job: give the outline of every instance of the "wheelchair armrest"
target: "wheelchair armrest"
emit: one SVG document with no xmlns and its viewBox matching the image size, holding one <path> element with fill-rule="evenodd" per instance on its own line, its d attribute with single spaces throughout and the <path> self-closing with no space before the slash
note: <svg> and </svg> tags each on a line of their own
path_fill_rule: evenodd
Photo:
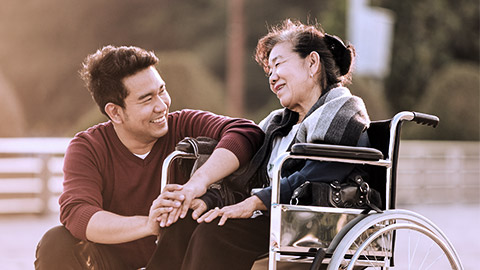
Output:
<svg viewBox="0 0 480 270">
<path fill-rule="evenodd" d="M 374 148 L 360 147 L 356 147 L 336 145 L 323 144 L 307 143 L 297 143 L 292 146 L 290 155 L 298 155 L 319 156 L 323 157 L 344 158 L 373 161 L 383 159 L 383 155 L 382 152 Z"/>
</svg>

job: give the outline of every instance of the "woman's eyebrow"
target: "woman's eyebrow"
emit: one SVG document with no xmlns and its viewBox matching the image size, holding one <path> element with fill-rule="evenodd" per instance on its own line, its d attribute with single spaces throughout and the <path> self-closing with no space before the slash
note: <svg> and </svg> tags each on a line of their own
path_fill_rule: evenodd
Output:
<svg viewBox="0 0 480 270">
<path fill-rule="evenodd" d="M 281 58 L 280 54 L 279 56 L 275 56 L 270 62 L 274 63 L 276 61 L 280 58 Z"/>
<path fill-rule="evenodd" d="M 277 61 L 283 57 L 280 55 L 278 55 L 276 56 L 268 62 L 268 66 L 270 67 L 270 65 L 275 63 Z"/>
</svg>

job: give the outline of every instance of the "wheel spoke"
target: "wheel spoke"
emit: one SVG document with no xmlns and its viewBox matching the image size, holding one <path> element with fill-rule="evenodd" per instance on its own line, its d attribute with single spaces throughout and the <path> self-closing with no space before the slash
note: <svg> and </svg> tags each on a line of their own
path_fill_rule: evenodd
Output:
<svg viewBox="0 0 480 270">
<path fill-rule="evenodd" d="M 429 266 L 424 269 L 426 270 L 430 269 L 433 265 L 442 258 L 444 254 L 440 254 Z"/>
<path fill-rule="evenodd" d="M 409 267 L 408 269 L 410 270 L 415 258 L 416 253 L 417 255 L 417 251 L 419 244 L 420 239 L 418 236 L 416 239 L 415 247 L 412 253 L 410 254 L 412 255 L 411 260 L 409 263 Z M 410 231 L 409 232 L 410 234 Z"/>
<path fill-rule="evenodd" d="M 431 222 L 418 214 L 405 210 L 391 210 L 378 215 L 369 216 L 351 228 L 340 242 L 331 258 L 329 269 L 339 270 L 340 262 L 348 261 L 348 269 L 352 270 L 356 267 L 368 266 L 367 269 L 395 269 L 424 270 L 454 269 L 463 270 L 453 247 L 443 233 Z M 351 254 L 351 250 L 355 252 L 349 260 L 347 254 Z M 393 258 L 395 262 L 395 267 L 390 266 Z"/>
</svg>

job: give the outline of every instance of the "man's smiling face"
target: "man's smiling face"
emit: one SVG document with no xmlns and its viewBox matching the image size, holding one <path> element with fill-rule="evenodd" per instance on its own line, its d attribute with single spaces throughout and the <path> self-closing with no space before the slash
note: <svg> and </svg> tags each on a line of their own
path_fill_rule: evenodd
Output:
<svg viewBox="0 0 480 270">
<path fill-rule="evenodd" d="M 130 138 L 136 140 L 141 143 L 145 143 L 150 144 L 166 134 L 168 130 L 167 116 L 171 102 L 170 97 L 166 89 L 165 83 L 155 68 L 152 66 L 123 79 L 123 83 L 128 91 L 128 95 L 125 100 L 125 107 L 123 110 L 123 129 Z"/>
</svg>

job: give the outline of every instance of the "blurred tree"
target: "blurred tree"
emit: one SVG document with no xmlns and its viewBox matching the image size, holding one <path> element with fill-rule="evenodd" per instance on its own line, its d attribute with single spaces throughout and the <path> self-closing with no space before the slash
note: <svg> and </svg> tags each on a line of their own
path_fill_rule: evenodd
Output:
<svg viewBox="0 0 480 270">
<path fill-rule="evenodd" d="M 168 62 L 185 61 L 184 66 L 192 66 L 186 70 L 203 69 L 208 75 L 207 81 L 212 81 L 212 88 L 223 88 L 213 100 L 223 100 L 226 78 L 226 38 L 229 34 L 227 27 L 227 2 L 222 0 L 188 0 L 184 1 L 162 0 L 154 1 L 144 0 L 64 1 L 60 0 L 28 1 L 3 0 L 0 12 L 0 64 L 6 78 L 13 88 L 25 115 L 26 136 L 59 136 L 71 132 L 72 128 L 87 117 L 97 118 L 91 111 L 94 104 L 77 73 L 86 55 L 107 44 L 120 45 L 135 45 L 156 51 L 160 56 L 160 67 Z M 372 0 L 372 3 L 392 9 L 397 15 L 394 49 L 392 63 L 392 73 L 386 83 L 385 92 L 395 107 L 393 111 L 411 108 L 419 100 L 431 77 L 441 68 L 454 61 L 460 60 L 479 64 L 479 7 L 477 2 L 472 0 L 456 1 L 452 0 L 390 1 Z M 247 116 L 259 122 L 269 111 L 281 107 L 277 99 L 270 91 L 262 70 L 253 59 L 254 49 L 259 38 L 267 33 L 268 27 L 276 24 L 287 18 L 299 19 L 303 22 L 319 22 L 326 31 L 345 38 L 346 1 L 322 0 L 291 1 L 287 0 L 263 1 L 245 0 L 246 22 L 246 47 L 245 66 L 246 108 Z M 378 85 L 360 80 L 357 87 L 355 77 L 352 89 L 368 100 L 381 97 L 371 93 Z M 195 55 L 191 63 L 189 57 L 170 60 L 162 52 L 184 51 Z M 209 84 L 187 85 L 186 80 L 181 89 L 193 89 L 208 88 Z M 170 74 L 167 78 L 171 86 L 179 75 Z M 196 103 L 185 103 L 185 107 L 202 106 Z M 179 80 L 196 75 L 182 74 Z M 369 108 L 377 119 L 376 108 Z"/>
<path fill-rule="evenodd" d="M 371 120 L 382 120 L 391 118 L 393 116 L 393 112 L 390 111 L 390 108 L 385 95 L 382 82 L 377 80 L 357 76 L 353 78 L 353 84 L 349 87 L 353 95 L 361 97 L 364 101 L 369 115 Z"/>
<path fill-rule="evenodd" d="M 405 130 L 405 138 L 422 139 L 453 140 L 472 140 L 476 141 L 480 140 L 480 71 L 479 66 L 466 62 L 454 62 L 441 69 L 432 76 L 426 88 L 424 95 L 413 109 L 422 112 L 427 112 L 436 115 L 440 118 L 440 123 L 436 129 L 427 129 L 414 125 L 410 128 Z"/>
<path fill-rule="evenodd" d="M 480 60 L 479 55 L 480 48 L 479 27 L 480 20 L 479 15 L 480 6 L 477 0 L 465 0 L 461 1 L 451 0 L 431 0 L 417 1 L 413 0 L 401 1 L 388 1 L 376 0 L 371 3 L 391 9 L 396 13 L 395 31 L 394 35 L 391 72 L 385 83 L 387 96 L 391 102 L 395 111 L 410 109 L 415 105 L 422 96 L 431 78 L 438 70 L 452 62 L 459 60 L 472 62 L 478 65 Z"/>
<path fill-rule="evenodd" d="M 226 78 L 226 97 L 227 111 L 228 115 L 239 117 L 244 116 L 245 107 L 244 109 L 245 75 L 244 63 L 245 61 L 245 19 L 244 0 L 229 0 L 227 11 L 228 16 L 227 51 L 227 58 L 226 67 L 227 71 Z"/>
<path fill-rule="evenodd" d="M 159 56 L 162 60 L 158 67 L 159 71 L 167 86 L 167 89 L 172 99 L 171 111 L 187 108 L 192 108 L 210 111 L 219 114 L 225 114 L 226 110 L 224 101 L 225 91 L 224 85 L 199 59 L 198 55 L 188 52 L 169 51 L 160 53 Z"/>
<path fill-rule="evenodd" d="M 28 131 L 26 135 L 35 136 L 55 136 L 69 132 L 77 121 L 81 121 L 83 114 L 89 115 L 93 102 L 78 76 L 77 72 L 86 55 L 107 44 L 120 45 L 134 45 L 154 50 L 158 53 L 171 50 L 192 52 L 199 57 L 202 68 L 212 71 L 212 76 L 224 84 L 226 76 L 226 38 L 229 34 L 226 25 L 226 0 L 196 0 L 184 1 L 162 0 L 157 1 L 141 0 L 134 1 L 122 0 L 106 0 L 102 1 L 88 0 L 75 2 L 58 0 L 26 1 L 4 0 L 0 12 L 0 32 L 2 39 L 0 46 L 0 63 L 4 70 L 5 75 L 15 88 L 18 96 L 25 110 Z M 286 0 L 270 1 L 245 1 L 247 22 L 245 27 L 249 33 L 246 40 L 246 63 L 247 112 L 254 112 L 265 105 L 275 103 L 276 99 L 269 91 L 263 72 L 254 62 L 252 56 L 258 38 L 267 32 L 266 25 L 273 25 L 288 17 L 303 20 L 317 21 L 335 30 L 331 30 L 341 36 L 344 28 L 344 16 L 345 1 L 324 0 L 320 1 L 309 0 L 296 2 Z"/>
<path fill-rule="evenodd" d="M 22 107 L 12 87 L 5 79 L 0 71 L 0 115 L 3 115 L 0 119 L 0 136 L 5 137 L 11 137 L 20 136 L 24 134 L 25 130 L 25 119 Z"/>
<path fill-rule="evenodd" d="M 24 1 L 4 0 L 0 12 L 0 33 L 3 37 L 0 46 L 0 63 L 8 80 L 13 85 L 24 108 L 28 127 L 27 136 L 58 136 L 69 131 L 77 120 L 81 119 L 83 114 L 88 114 L 93 103 L 78 75 L 81 63 L 86 55 L 107 44 L 120 45 L 135 45 L 160 52 L 164 50 L 189 50 L 199 55 L 207 64 L 207 68 L 212 68 L 222 76 L 225 65 L 223 61 L 225 28 L 225 2 L 220 0 L 176 1 L 165 0 L 159 1 L 137 0 L 139 1 L 115 0 L 99 1 L 91 0 L 76 2 L 56 0 L 34 1 Z"/>
</svg>

